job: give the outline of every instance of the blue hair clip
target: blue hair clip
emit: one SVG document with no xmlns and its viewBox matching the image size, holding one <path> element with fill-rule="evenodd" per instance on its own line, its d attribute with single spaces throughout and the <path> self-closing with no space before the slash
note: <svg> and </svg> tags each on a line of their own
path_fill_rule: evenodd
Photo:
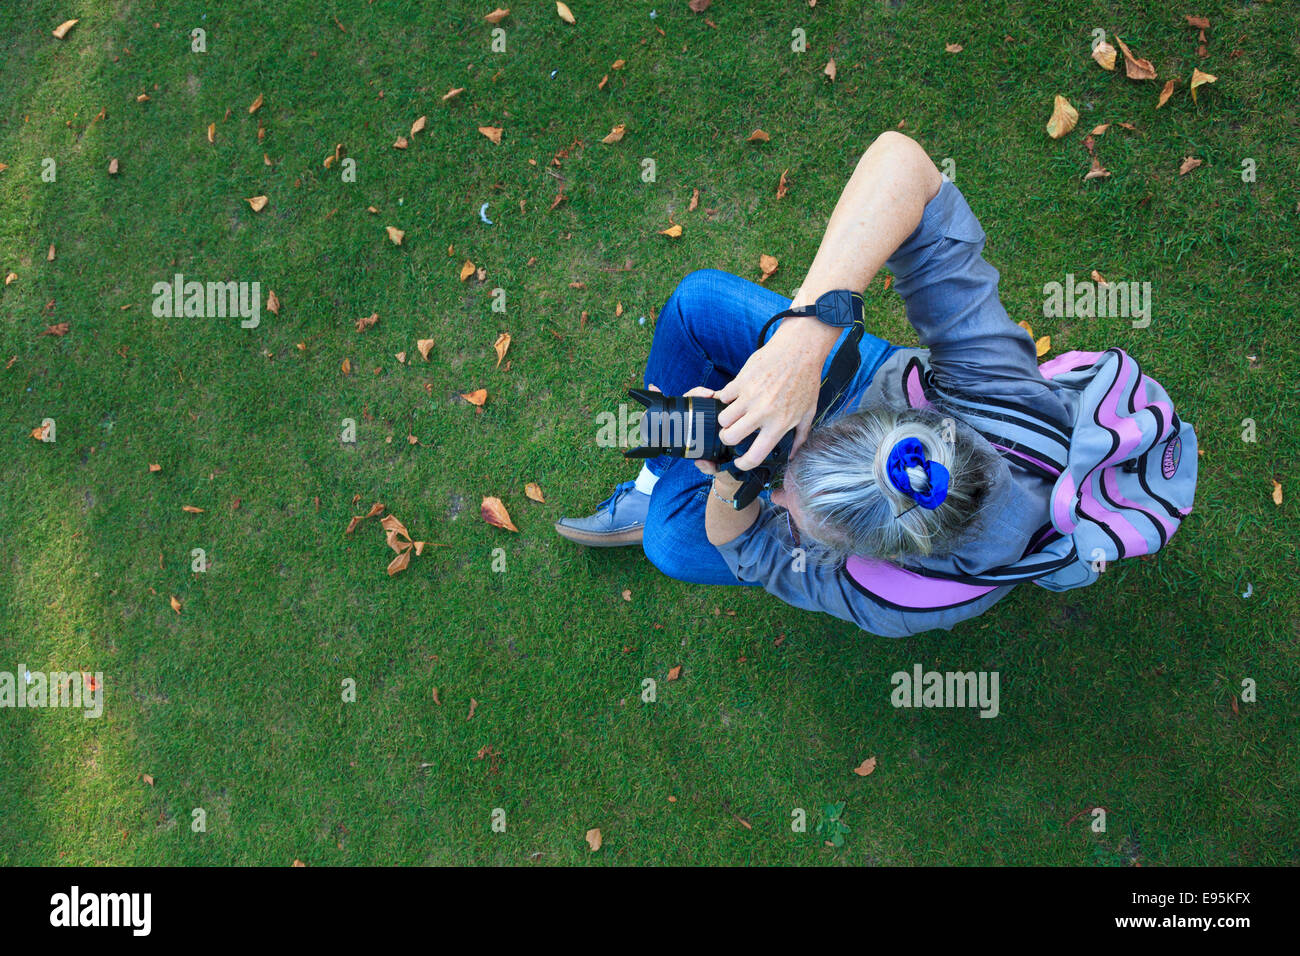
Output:
<svg viewBox="0 0 1300 956">
<path fill-rule="evenodd" d="M 926 459 L 922 443 L 915 436 L 899 440 L 889 452 L 886 464 L 888 477 L 895 488 L 909 497 L 922 507 L 929 510 L 937 508 L 945 499 L 948 491 L 950 474 L 946 468 L 938 462 Z M 930 486 L 929 492 L 918 492 L 912 489 L 907 471 L 911 467 L 922 467 Z"/>
</svg>

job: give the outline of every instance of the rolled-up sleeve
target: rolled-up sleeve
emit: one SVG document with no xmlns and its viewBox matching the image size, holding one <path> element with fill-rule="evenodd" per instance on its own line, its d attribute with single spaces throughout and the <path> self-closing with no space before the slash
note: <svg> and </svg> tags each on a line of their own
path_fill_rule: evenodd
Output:
<svg viewBox="0 0 1300 956">
<path fill-rule="evenodd" d="M 999 588 L 974 603 L 947 610 L 922 612 L 904 611 L 891 607 L 860 591 L 843 568 L 818 565 L 799 552 L 790 537 L 784 512 L 763 501 L 760 515 L 748 529 L 731 541 L 716 548 L 739 580 L 759 583 L 768 591 L 790 605 L 812 611 L 820 611 L 849 622 L 872 634 L 887 637 L 905 637 L 935 629 L 951 629 L 956 623 L 979 614 L 1011 592 L 1012 587 Z"/>
<path fill-rule="evenodd" d="M 1031 397 L 1041 394 L 1046 386 L 1038 372 L 1035 345 L 1024 329 L 1011 321 L 998 296 L 999 272 L 982 256 L 986 235 L 957 186 L 945 177 L 938 193 L 926 204 L 920 224 L 885 263 L 895 278 L 894 287 L 904 299 L 907 318 L 916 330 L 922 346 L 930 349 L 930 363 L 938 380 L 948 387 Z"/>
</svg>

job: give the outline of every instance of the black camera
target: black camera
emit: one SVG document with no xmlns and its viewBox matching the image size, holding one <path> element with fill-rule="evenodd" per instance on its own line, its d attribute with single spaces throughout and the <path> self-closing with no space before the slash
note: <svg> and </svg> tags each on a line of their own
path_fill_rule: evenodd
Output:
<svg viewBox="0 0 1300 956">
<path fill-rule="evenodd" d="M 641 446 L 623 453 L 629 458 L 673 457 L 710 460 L 742 481 L 732 503 L 737 510 L 748 506 L 787 463 L 794 445 L 795 429 L 787 432 L 760 464 L 748 470 L 737 469 L 734 462 L 748 451 L 758 434 L 753 433 L 737 446 L 726 445 L 720 438 L 717 417 L 726 404 L 715 398 L 673 396 L 642 389 L 631 389 L 628 394 L 646 408 L 640 424 Z M 834 354 L 820 388 L 814 428 L 830 412 L 841 406 L 847 388 L 861 363 L 858 346 L 864 334 L 862 293 L 840 288 L 821 294 L 813 305 L 786 309 L 771 317 L 760 331 L 755 348 L 762 348 L 770 328 L 783 318 L 808 315 L 827 325 L 849 330 Z"/>
<path fill-rule="evenodd" d="M 715 462 L 719 468 L 736 476 L 742 483 L 735 495 L 733 508 L 741 509 L 751 503 L 772 480 L 778 470 L 787 463 L 796 432 L 789 430 L 760 464 L 742 472 L 734 462 L 744 455 L 758 434 L 752 434 L 736 447 L 722 442 L 717 416 L 726 405 L 716 398 L 672 396 L 642 389 L 633 389 L 627 394 L 646 408 L 640 423 L 640 446 L 624 453 L 627 458 L 649 458 L 664 455 L 678 458 L 701 459 Z"/>
</svg>

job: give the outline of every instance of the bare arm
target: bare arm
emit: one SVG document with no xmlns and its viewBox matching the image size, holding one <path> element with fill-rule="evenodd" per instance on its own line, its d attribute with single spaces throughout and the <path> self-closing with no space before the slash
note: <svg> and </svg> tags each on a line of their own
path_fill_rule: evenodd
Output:
<svg viewBox="0 0 1300 956">
<path fill-rule="evenodd" d="M 864 290 L 884 263 L 920 223 L 926 203 L 938 193 L 943 177 L 920 145 L 905 135 L 889 130 L 879 135 L 860 159 L 833 212 L 813 263 L 793 303 L 796 307 L 812 303 L 825 292 L 837 289 Z M 758 428 L 762 431 L 738 465 L 749 469 L 763 460 L 788 429 L 796 428 L 795 449 L 803 442 L 815 416 L 821 368 L 841 331 L 809 317 L 784 318 L 767 344 L 752 355 L 733 381 L 716 393 L 728 406 L 719 416 L 724 441 L 734 446 Z"/>
</svg>

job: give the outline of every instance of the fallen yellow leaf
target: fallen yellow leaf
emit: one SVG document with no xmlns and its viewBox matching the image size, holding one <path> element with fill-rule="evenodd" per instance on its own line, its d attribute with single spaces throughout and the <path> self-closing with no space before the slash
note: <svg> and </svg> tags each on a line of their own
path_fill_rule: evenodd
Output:
<svg viewBox="0 0 1300 956">
<path fill-rule="evenodd" d="M 1273 486 L 1272 499 L 1275 505 L 1281 506 L 1283 499 L 1283 487 L 1278 481 L 1274 480 L 1272 482 Z"/>
<path fill-rule="evenodd" d="M 587 830 L 584 838 L 589 847 L 591 852 L 596 852 L 601 848 L 603 841 L 601 830 L 597 828 Z"/>
<path fill-rule="evenodd" d="M 264 96 L 260 93 L 249 107 L 248 112 L 250 115 L 256 113 L 264 104 Z"/>
<path fill-rule="evenodd" d="M 60 24 L 52 33 L 53 37 L 63 40 L 71 29 L 79 22 L 79 19 L 70 19 Z"/>
<path fill-rule="evenodd" d="M 413 139 L 417 133 L 424 130 L 427 124 L 427 116 L 422 115 L 413 123 L 410 129 L 410 137 Z"/>
<path fill-rule="evenodd" d="M 534 482 L 529 482 L 525 488 L 525 494 L 529 499 L 539 503 L 544 503 L 545 499 L 542 491 L 539 485 Z"/>
<path fill-rule="evenodd" d="M 472 261 L 466 260 L 462 266 L 460 272 L 460 278 L 462 282 L 466 280 L 475 273 L 475 266 Z"/>
<path fill-rule="evenodd" d="M 571 24 L 575 24 L 576 20 L 573 14 L 567 5 L 557 0 L 556 5 L 556 10 L 559 17 L 567 23 Z"/>
<path fill-rule="evenodd" d="M 1193 101 L 1195 104 L 1197 98 L 1196 93 L 1197 88 L 1203 85 L 1217 82 L 1217 77 L 1199 70 L 1200 69 L 1194 67 L 1193 73 L 1190 85 Z"/>
<path fill-rule="evenodd" d="M 177 614 L 180 614 L 182 607 L 181 603 L 174 595 L 170 597 L 170 605 Z"/>
<path fill-rule="evenodd" d="M 1036 355 L 1040 358 L 1048 353 L 1051 348 L 1051 340 L 1050 336 L 1044 336 L 1035 341 Z"/>
<path fill-rule="evenodd" d="M 499 127 L 478 127 L 478 131 L 489 139 L 494 143 L 498 144 L 502 141 L 503 128 Z"/>
<path fill-rule="evenodd" d="M 1117 52 L 1116 49 L 1103 39 L 1092 50 L 1092 58 L 1104 69 L 1110 71 L 1114 71 Z"/>
<path fill-rule="evenodd" d="M 255 213 L 263 210 L 267 205 L 269 201 L 268 197 L 264 195 L 260 195 L 246 199 L 252 209 Z"/>
<path fill-rule="evenodd" d="M 404 237 L 404 231 L 392 226 L 386 226 L 385 229 L 389 239 L 396 245 L 401 245 Z"/>
<path fill-rule="evenodd" d="M 1079 115 L 1077 111 L 1066 98 L 1059 94 L 1055 96 L 1053 112 L 1046 126 L 1047 134 L 1054 139 L 1060 139 L 1076 127 Z"/>
<path fill-rule="evenodd" d="M 1175 79 L 1169 79 L 1162 89 L 1157 102 L 1157 109 L 1163 107 L 1171 97 L 1175 87 Z"/>
<path fill-rule="evenodd" d="M 434 340 L 431 338 L 417 340 L 417 349 L 425 361 L 428 361 L 430 351 L 434 344 Z"/>
<path fill-rule="evenodd" d="M 604 144 L 610 144 L 620 142 L 625 133 L 625 124 L 618 124 L 611 129 L 610 133 L 600 140 Z"/>
<path fill-rule="evenodd" d="M 766 142 L 770 141 L 770 135 L 761 129 L 755 129 L 749 136 L 746 141 L 749 142 Z"/>
<path fill-rule="evenodd" d="M 666 229 L 659 232 L 672 238 L 676 238 L 681 236 L 683 231 L 682 226 L 678 224 L 675 224 Z"/>
<path fill-rule="evenodd" d="M 497 360 L 496 367 L 499 368 L 502 360 L 503 360 L 512 340 L 509 333 L 503 332 L 497 338 L 494 344 L 494 349 L 497 356 Z"/>
<path fill-rule="evenodd" d="M 487 397 L 487 390 L 482 388 L 466 393 L 461 393 L 461 397 L 471 404 L 480 407 L 484 405 Z"/>
</svg>

